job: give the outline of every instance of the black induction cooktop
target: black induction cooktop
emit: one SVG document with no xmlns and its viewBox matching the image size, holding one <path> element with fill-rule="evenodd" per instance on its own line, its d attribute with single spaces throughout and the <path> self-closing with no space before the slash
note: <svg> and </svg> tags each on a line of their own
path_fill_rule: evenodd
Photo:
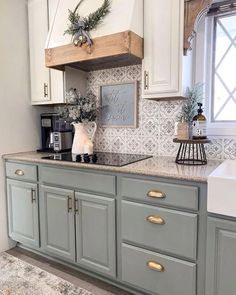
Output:
<svg viewBox="0 0 236 295">
<path fill-rule="evenodd" d="M 69 153 L 53 154 L 48 156 L 42 157 L 42 159 L 46 159 L 54 161 L 59 161 L 74 162 L 92 164 L 104 165 L 121 167 L 132 163 L 146 159 L 151 158 L 152 156 L 136 154 L 129 154 L 115 153 L 101 152 L 97 152 L 89 156 L 88 154 L 76 155 Z"/>
</svg>

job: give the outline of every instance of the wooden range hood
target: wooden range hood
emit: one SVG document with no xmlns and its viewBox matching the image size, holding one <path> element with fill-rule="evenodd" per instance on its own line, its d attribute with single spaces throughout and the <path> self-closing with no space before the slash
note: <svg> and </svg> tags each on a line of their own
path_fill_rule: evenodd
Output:
<svg viewBox="0 0 236 295">
<path fill-rule="evenodd" d="M 71 36 L 63 34 L 68 25 L 68 9 L 74 10 L 79 0 L 54 0 L 56 7 L 51 14 L 51 23 L 45 50 L 45 61 L 47 67 L 60 70 L 64 70 L 65 66 L 68 66 L 85 71 L 95 70 L 137 64 L 141 64 L 144 55 L 143 28 L 143 0 L 111 0 L 111 11 L 104 19 L 102 23 L 95 30 L 89 31 L 94 44 L 90 48 L 86 43 L 80 47 L 76 47 L 71 41 Z M 79 7 L 78 13 L 83 17 L 94 11 L 101 6 L 104 0 L 85 0 Z"/>
<path fill-rule="evenodd" d="M 101 69 L 117 67 L 137 64 L 141 64 L 144 52 L 143 47 L 143 38 L 131 31 L 122 32 L 100 37 L 93 39 L 94 44 L 90 47 L 86 45 L 79 47 L 74 46 L 74 44 L 63 45 L 58 47 L 45 49 L 46 66 L 53 69 L 64 70 L 65 66 L 68 66 L 85 71 L 89 71 Z"/>
</svg>

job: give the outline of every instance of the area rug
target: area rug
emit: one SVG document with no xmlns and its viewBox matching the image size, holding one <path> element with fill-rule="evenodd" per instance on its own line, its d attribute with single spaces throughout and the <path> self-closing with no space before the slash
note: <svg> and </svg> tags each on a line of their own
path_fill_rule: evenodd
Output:
<svg viewBox="0 0 236 295">
<path fill-rule="evenodd" d="M 90 292 L 86 290 L 76 286 L 64 280 L 41 269 L 31 265 L 7 253 L 0 253 L 0 294 L 3 295 L 69 295 L 95 295 Z"/>
</svg>

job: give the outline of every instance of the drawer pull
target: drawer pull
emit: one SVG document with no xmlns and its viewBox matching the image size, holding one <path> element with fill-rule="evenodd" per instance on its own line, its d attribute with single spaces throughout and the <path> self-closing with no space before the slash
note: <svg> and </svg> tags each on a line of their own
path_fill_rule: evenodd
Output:
<svg viewBox="0 0 236 295">
<path fill-rule="evenodd" d="M 22 170 L 18 169 L 15 171 L 15 175 L 20 176 L 24 176 L 24 172 Z"/>
<path fill-rule="evenodd" d="M 166 197 L 165 193 L 161 192 L 161 191 L 152 190 L 148 192 L 147 195 L 147 196 L 151 198 L 164 199 Z"/>
<path fill-rule="evenodd" d="M 151 215 L 149 216 L 145 219 L 151 223 L 162 225 L 166 224 L 165 223 L 165 220 L 159 216 Z"/>
<path fill-rule="evenodd" d="M 164 272 L 165 270 L 164 266 L 158 263 L 153 261 L 149 261 L 148 263 L 147 261 L 147 266 L 152 270 L 154 270 L 160 272 Z"/>
</svg>

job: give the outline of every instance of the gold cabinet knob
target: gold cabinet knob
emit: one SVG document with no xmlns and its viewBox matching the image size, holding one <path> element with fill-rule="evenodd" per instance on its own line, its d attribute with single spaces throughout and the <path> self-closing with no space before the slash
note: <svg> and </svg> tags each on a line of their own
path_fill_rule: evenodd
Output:
<svg viewBox="0 0 236 295">
<path fill-rule="evenodd" d="M 164 194 L 163 192 L 156 190 L 150 190 L 147 194 L 148 197 L 153 198 L 162 199 L 166 198 L 165 192 Z"/>
<path fill-rule="evenodd" d="M 164 266 L 154 261 L 149 261 L 148 260 L 147 265 L 151 270 L 154 270 L 160 272 L 164 272 L 165 270 Z"/>
<path fill-rule="evenodd" d="M 24 176 L 24 172 L 22 170 L 18 169 L 15 171 L 15 174 L 18 176 Z"/>
<path fill-rule="evenodd" d="M 151 215 L 149 216 L 145 219 L 151 223 L 162 225 L 166 224 L 165 223 L 165 220 L 159 216 L 155 215 Z"/>
</svg>

